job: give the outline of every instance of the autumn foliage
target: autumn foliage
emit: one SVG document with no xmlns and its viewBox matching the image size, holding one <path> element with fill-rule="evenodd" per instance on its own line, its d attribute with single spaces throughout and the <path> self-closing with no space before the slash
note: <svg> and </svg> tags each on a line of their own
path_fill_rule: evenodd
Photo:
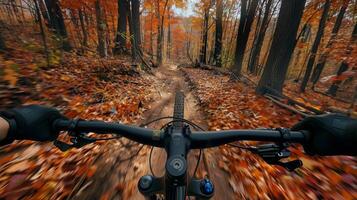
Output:
<svg viewBox="0 0 357 200">
<path fill-rule="evenodd" d="M 302 148 L 297 146 L 293 149 L 294 157 L 301 159 L 304 163 L 303 167 L 295 172 L 289 172 L 282 168 L 267 164 L 262 159 L 247 151 L 226 145 L 220 148 L 223 157 L 219 162 L 219 167 L 230 173 L 229 183 L 237 194 L 237 199 L 245 198 L 250 199 L 350 199 L 356 198 L 356 190 L 347 186 L 356 181 L 357 174 L 353 168 L 356 159 L 350 157 L 331 157 L 329 158 L 309 157 L 302 153 Z M 212 130 L 241 129 L 249 129 L 263 127 L 290 127 L 300 120 L 302 117 L 281 108 L 272 102 L 254 93 L 254 89 L 241 83 L 233 83 L 229 81 L 229 76 L 215 74 L 210 71 L 191 69 L 183 69 L 184 73 L 193 86 L 196 94 L 204 110 L 208 113 L 209 127 Z M 244 143 L 247 145 L 252 145 L 252 143 Z M 239 93 L 233 93 L 233 91 L 239 91 Z"/>
</svg>

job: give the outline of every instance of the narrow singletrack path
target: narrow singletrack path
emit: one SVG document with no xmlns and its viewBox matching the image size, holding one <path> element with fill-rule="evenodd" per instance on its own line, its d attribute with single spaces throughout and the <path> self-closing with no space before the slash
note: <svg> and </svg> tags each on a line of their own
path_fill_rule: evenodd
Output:
<svg viewBox="0 0 357 200">
<path fill-rule="evenodd" d="M 178 69 L 176 65 L 170 64 L 163 66 L 156 71 L 155 74 L 156 79 L 154 84 L 158 94 L 155 94 L 155 100 L 150 110 L 146 111 L 144 115 L 144 119 L 142 123 L 145 123 L 158 118 L 173 115 L 173 110 L 175 95 L 175 91 L 182 91 L 185 95 L 185 102 L 184 113 L 185 119 L 189 120 L 197 124 L 204 129 L 208 128 L 205 115 L 200 108 L 198 102 L 189 87 L 188 83 L 186 83 L 182 72 Z M 218 167 L 219 152 L 217 148 L 204 150 L 205 158 L 207 159 L 201 159 L 197 176 L 202 177 L 208 174 L 214 183 L 215 185 L 215 195 L 213 199 L 234 199 L 234 193 L 228 182 L 229 175 Z M 160 176 L 164 175 L 165 168 L 166 154 L 163 149 L 154 149 L 152 159 L 153 171 L 156 176 Z M 188 156 L 189 170 L 189 176 L 191 177 L 197 162 L 199 150 L 192 150 Z M 163 125 L 169 121 L 163 120 L 150 125 L 149 127 L 159 129 Z M 148 158 L 148 156 L 144 163 L 139 164 L 147 167 L 146 172 L 150 173 Z M 138 191 L 130 198 L 135 199 L 144 199 Z"/>
<path fill-rule="evenodd" d="M 116 140 L 110 141 L 101 149 L 102 153 L 95 161 L 98 173 L 93 176 L 90 181 L 78 184 L 79 191 L 74 194 L 71 199 L 126 199 L 143 200 L 144 198 L 137 189 L 137 183 L 140 177 L 146 174 L 150 174 L 149 161 L 149 153 L 151 147 L 143 146 L 125 139 Z M 144 112 L 142 120 L 138 124 L 144 124 L 155 119 L 173 115 L 175 92 L 179 90 L 185 93 L 185 119 L 189 120 L 199 125 L 204 129 L 208 127 L 206 118 L 204 114 L 183 75 L 176 65 L 168 64 L 156 69 L 153 83 L 155 90 L 152 95 L 154 100 L 150 109 Z M 197 177 L 203 177 L 208 174 L 215 186 L 215 196 L 212 198 L 216 200 L 225 199 L 235 199 L 235 195 L 229 181 L 229 175 L 224 171 L 218 167 L 218 163 L 221 158 L 219 148 L 212 148 L 204 151 L 204 158 L 200 161 Z M 162 149 L 155 148 L 153 152 L 152 161 L 153 171 L 156 176 L 163 176 L 165 171 L 166 152 Z M 194 149 L 188 154 L 189 172 L 189 177 L 191 177 L 197 162 L 199 151 Z M 147 126 L 150 128 L 159 129 L 169 120 L 163 120 Z"/>
</svg>

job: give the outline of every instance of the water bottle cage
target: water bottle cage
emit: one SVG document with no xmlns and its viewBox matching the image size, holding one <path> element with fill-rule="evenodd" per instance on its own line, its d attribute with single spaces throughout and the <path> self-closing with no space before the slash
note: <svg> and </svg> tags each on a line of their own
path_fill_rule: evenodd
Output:
<svg viewBox="0 0 357 200">
<path fill-rule="evenodd" d="M 70 125 L 69 129 L 68 134 L 71 138 L 70 139 L 71 144 L 59 140 L 55 140 L 54 143 L 54 145 L 62 151 L 66 151 L 72 148 L 80 148 L 88 144 L 95 142 L 97 140 L 94 138 L 90 138 L 86 136 L 86 133 L 76 131 L 76 127 L 80 119 L 74 119 Z"/>
</svg>

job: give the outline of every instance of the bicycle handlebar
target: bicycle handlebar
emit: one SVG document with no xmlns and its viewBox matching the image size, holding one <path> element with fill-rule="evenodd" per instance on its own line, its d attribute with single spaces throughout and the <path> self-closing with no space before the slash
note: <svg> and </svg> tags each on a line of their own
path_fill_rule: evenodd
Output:
<svg viewBox="0 0 357 200">
<path fill-rule="evenodd" d="M 159 133 L 156 131 L 150 129 L 137 127 L 133 126 L 124 125 L 119 123 L 114 123 L 99 121 L 86 121 L 78 120 L 80 121 L 68 120 L 63 120 L 59 119 L 54 122 L 53 126 L 56 130 L 65 131 L 91 132 L 102 134 L 107 134 L 112 133 L 120 135 L 125 137 L 131 140 L 138 142 L 142 144 L 149 145 L 157 147 L 164 147 L 163 140 L 163 134 Z"/>
<path fill-rule="evenodd" d="M 197 149 L 214 147 L 240 140 L 262 141 L 279 142 L 288 142 L 305 144 L 309 136 L 309 133 L 305 131 L 302 132 L 285 130 L 287 134 L 282 134 L 282 131 L 276 130 L 258 130 L 230 130 L 218 131 L 194 132 L 188 136 L 190 141 L 190 149 Z M 99 121 L 65 120 L 60 119 L 55 121 L 53 125 L 56 130 L 65 131 L 92 132 L 104 134 L 114 133 L 125 137 L 131 140 L 147 145 L 158 147 L 165 147 L 164 141 L 165 137 L 163 131 L 153 130 L 147 128 L 143 128 L 115 123 Z"/>
<path fill-rule="evenodd" d="M 306 132 L 292 131 L 288 131 L 288 134 L 282 135 L 281 131 L 275 130 L 262 130 L 256 129 L 258 130 L 233 130 L 215 131 L 199 132 L 195 132 L 190 135 L 191 143 L 191 148 L 194 149 L 207 148 L 214 147 L 233 142 L 241 140 L 261 141 L 280 142 L 285 142 L 300 143 L 302 144 L 306 142 L 308 133 Z"/>
</svg>

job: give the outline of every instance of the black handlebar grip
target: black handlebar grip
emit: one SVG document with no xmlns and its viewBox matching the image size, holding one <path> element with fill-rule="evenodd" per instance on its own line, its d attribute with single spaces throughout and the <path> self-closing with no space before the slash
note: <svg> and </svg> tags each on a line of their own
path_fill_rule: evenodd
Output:
<svg viewBox="0 0 357 200">
<path fill-rule="evenodd" d="M 72 120 L 60 119 L 58 119 L 54 121 L 52 127 L 53 125 L 53 129 L 59 131 L 67 131 L 69 128 L 69 126 Z"/>
<path fill-rule="evenodd" d="M 309 131 L 305 130 L 301 130 L 300 132 L 304 135 L 304 143 L 301 144 L 305 144 L 309 142 L 311 138 L 311 133 Z"/>
</svg>

